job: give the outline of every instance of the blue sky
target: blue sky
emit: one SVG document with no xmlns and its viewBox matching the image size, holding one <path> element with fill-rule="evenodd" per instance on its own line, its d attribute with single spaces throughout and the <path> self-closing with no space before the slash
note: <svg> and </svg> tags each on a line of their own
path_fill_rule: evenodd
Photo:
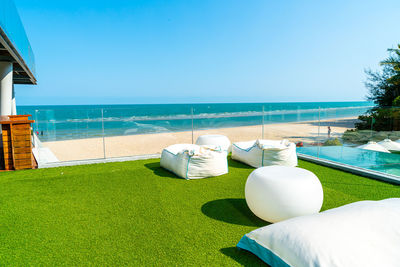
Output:
<svg viewBox="0 0 400 267">
<path fill-rule="evenodd" d="M 257 0 L 171 0 L 167 1 L 149 0 L 117 0 L 113 1 L 91 0 L 15 0 L 36 57 L 38 86 L 16 86 L 17 100 L 19 105 L 40 104 L 109 104 L 154 103 L 237 102 L 338 101 L 364 100 L 366 93 L 364 68 L 376 69 L 380 60 L 387 56 L 386 49 L 400 43 L 400 28 L 398 24 L 400 1 L 279 1 Z"/>
</svg>

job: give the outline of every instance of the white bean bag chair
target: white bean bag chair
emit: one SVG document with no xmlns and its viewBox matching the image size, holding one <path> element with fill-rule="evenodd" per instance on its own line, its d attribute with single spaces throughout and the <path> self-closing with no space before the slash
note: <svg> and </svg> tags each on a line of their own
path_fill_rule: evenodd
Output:
<svg viewBox="0 0 400 267">
<path fill-rule="evenodd" d="M 201 135 L 203 136 L 199 136 L 196 142 L 197 145 L 211 145 L 220 146 L 222 150 L 224 150 L 230 152 L 231 143 L 227 136 L 221 135 Z"/>
<path fill-rule="evenodd" d="M 400 152 L 400 144 L 389 139 L 386 139 L 380 142 L 378 142 L 378 144 L 386 148 L 387 150 L 392 151 Z"/>
<path fill-rule="evenodd" d="M 338 267 L 374 267 L 378 266 L 393 267 L 400 266 L 400 197 L 378 201 L 362 201 L 325 211 L 321 213 L 293 218 L 257 229 L 247 234 L 242 238 L 237 246 L 253 253 L 271 266 L 294 266 L 299 267 L 312 266 L 317 267 L 321 266 Z"/>
<path fill-rule="evenodd" d="M 232 159 L 238 160 L 251 166 L 256 168 L 264 166 L 281 165 L 291 167 L 295 167 L 298 163 L 296 151 L 296 145 L 288 140 L 257 140 L 253 141 L 241 142 L 233 143 L 232 148 Z"/>
<path fill-rule="evenodd" d="M 386 149 L 386 148 L 379 144 L 375 142 L 371 141 L 370 140 L 367 144 L 356 147 L 360 149 L 375 151 L 380 152 L 390 153 L 390 151 Z"/>
<path fill-rule="evenodd" d="M 174 173 L 178 176 L 187 179 L 199 179 L 209 177 L 222 175 L 228 173 L 227 151 L 222 151 L 218 146 L 202 146 L 190 144 L 177 144 L 165 148 L 162 152 L 160 166 Z"/>
<path fill-rule="evenodd" d="M 246 202 L 250 210 L 258 217 L 266 221 L 274 223 L 298 216 L 313 214 L 319 212 L 323 203 L 323 188 L 317 176 L 313 173 L 307 170 L 295 167 L 279 166 L 267 166 L 258 168 L 251 173 L 248 178 L 245 187 L 245 194 Z"/>
</svg>

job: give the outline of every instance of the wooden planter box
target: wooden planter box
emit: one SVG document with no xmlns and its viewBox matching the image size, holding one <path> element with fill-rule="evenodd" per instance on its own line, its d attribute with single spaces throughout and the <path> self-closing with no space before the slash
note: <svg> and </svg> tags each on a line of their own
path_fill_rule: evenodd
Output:
<svg viewBox="0 0 400 267">
<path fill-rule="evenodd" d="M 27 119 L 32 115 L 15 115 L 11 116 L 0 116 L 0 122 L 2 129 L 3 154 L 4 160 L 4 164 L 5 170 L 13 170 L 32 169 L 34 166 L 34 159 L 32 153 L 31 128 L 31 124 L 35 121 Z"/>
</svg>

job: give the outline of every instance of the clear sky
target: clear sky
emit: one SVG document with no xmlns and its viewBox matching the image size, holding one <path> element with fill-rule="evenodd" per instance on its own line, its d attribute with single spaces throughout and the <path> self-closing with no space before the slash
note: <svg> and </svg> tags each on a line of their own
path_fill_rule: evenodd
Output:
<svg viewBox="0 0 400 267">
<path fill-rule="evenodd" d="M 400 43 L 400 29 L 399 24 L 400 0 L 320 1 L 218 0 L 113 0 L 15 0 L 36 57 L 38 86 L 16 86 L 18 104 L 118 104 L 143 103 L 243 102 L 332 101 L 364 100 L 366 93 L 364 68 L 376 69 L 380 60 L 387 56 L 386 49 Z"/>
</svg>

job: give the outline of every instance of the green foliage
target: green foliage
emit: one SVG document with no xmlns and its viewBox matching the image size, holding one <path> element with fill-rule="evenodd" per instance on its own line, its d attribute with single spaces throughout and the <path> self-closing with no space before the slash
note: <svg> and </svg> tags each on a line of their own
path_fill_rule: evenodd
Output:
<svg viewBox="0 0 400 267">
<path fill-rule="evenodd" d="M 0 177 L 0 201 L 1 205 L 0 222 L 0 265 L 9 266 L 175 266 L 264 266 L 257 257 L 247 252 L 236 248 L 237 243 L 243 235 L 255 229 L 268 224 L 254 216 L 248 208 L 244 196 L 244 187 L 248 176 L 254 169 L 234 161 L 229 160 L 229 174 L 214 178 L 186 181 L 160 168 L 159 159 L 152 160 L 45 169 L 2 173 Z M 360 200 L 376 200 L 400 196 L 400 187 L 313 164 L 300 160 L 300 167 L 312 171 L 319 177 L 324 189 L 324 197 L 323 210 L 329 209 Z"/>
<path fill-rule="evenodd" d="M 372 72 L 374 71 L 368 70 L 366 71 L 368 78 L 366 83 L 366 87 L 368 88 L 370 93 L 368 98 L 376 103 L 379 108 L 388 107 L 392 105 L 394 100 L 400 95 L 400 43 L 397 49 L 388 49 L 389 53 L 389 57 L 380 63 L 382 67 L 382 71 Z"/>
<path fill-rule="evenodd" d="M 400 107 L 400 96 L 396 97 L 393 101 L 393 104 L 391 104 L 395 107 Z"/>
<path fill-rule="evenodd" d="M 366 70 L 367 78 L 366 86 L 369 91 L 368 99 L 373 101 L 377 105 L 370 110 L 368 114 L 359 117 L 360 123 L 356 124 L 356 128 L 361 130 L 366 129 L 373 129 L 379 131 L 386 131 L 399 130 L 400 124 L 392 120 L 400 120 L 400 109 L 393 109 L 388 107 L 395 106 L 400 106 L 400 43 L 397 49 L 388 49 L 389 53 L 389 57 L 381 62 L 382 70 L 378 71 Z"/>
<path fill-rule="evenodd" d="M 390 57 L 380 63 L 384 66 L 390 66 L 388 67 L 392 70 L 391 74 L 392 73 L 391 77 L 388 79 L 388 83 L 395 85 L 400 86 L 400 44 L 399 44 L 397 49 L 389 49 L 387 50 L 391 53 Z M 399 88 L 397 87 L 397 95 L 399 95 L 399 91 L 398 90 Z"/>
<path fill-rule="evenodd" d="M 330 139 L 326 140 L 323 144 L 323 146 L 342 146 L 342 145 L 341 141 L 337 138 L 333 138 L 335 139 Z"/>
<path fill-rule="evenodd" d="M 400 131 L 400 108 L 375 108 L 373 112 L 369 115 L 362 115 L 358 118 L 360 122 L 355 123 L 356 129 L 361 130 L 387 131 Z"/>
<path fill-rule="evenodd" d="M 370 141 L 373 141 L 377 142 L 381 141 L 385 139 L 390 139 L 394 141 L 400 139 L 400 131 L 381 131 L 361 130 L 348 130 L 343 134 L 342 138 L 346 143 L 359 144 L 364 144 Z"/>
</svg>

